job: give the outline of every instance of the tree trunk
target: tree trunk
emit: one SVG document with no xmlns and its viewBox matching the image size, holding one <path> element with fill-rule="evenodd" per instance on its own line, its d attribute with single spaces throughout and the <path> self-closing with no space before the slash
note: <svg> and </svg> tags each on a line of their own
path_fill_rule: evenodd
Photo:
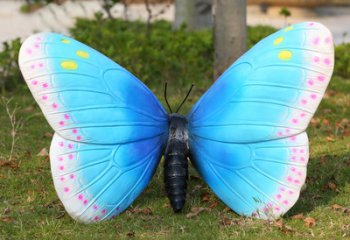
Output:
<svg viewBox="0 0 350 240">
<path fill-rule="evenodd" d="M 247 34 L 246 19 L 246 0 L 214 0 L 213 10 L 214 24 L 214 47 L 215 51 L 214 62 L 214 79 L 216 79 L 236 60 L 246 51 L 246 38 Z"/>
<path fill-rule="evenodd" d="M 212 27 L 212 17 L 211 4 L 211 0 L 175 0 L 175 20 L 173 24 L 173 28 L 177 29 L 183 24 L 187 25 L 188 30 L 193 31 L 202 30 L 200 29 L 208 28 Z"/>
</svg>

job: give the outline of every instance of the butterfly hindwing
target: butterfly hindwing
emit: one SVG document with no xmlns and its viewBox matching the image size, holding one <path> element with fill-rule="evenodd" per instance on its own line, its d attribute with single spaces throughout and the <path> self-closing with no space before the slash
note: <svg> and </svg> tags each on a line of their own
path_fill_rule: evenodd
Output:
<svg viewBox="0 0 350 240">
<path fill-rule="evenodd" d="M 73 39 L 55 33 L 43 33 L 29 37 L 23 44 L 20 51 L 19 63 L 23 75 L 34 97 L 38 103 L 49 123 L 56 132 L 51 145 L 50 153 L 52 173 L 56 190 L 66 209 L 72 217 L 84 222 L 99 221 L 109 218 L 122 211 L 137 197 L 146 186 L 150 180 L 160 159 L 167 137 L 168 125 L 167 114 L 152 92 L 145 85 L 126 70 L 103 55 L 89 47 Z"/>
<path fill-rule="evenodd" d="M 293 25 L 283 29 L 265 38 L 234 63 L 214 84 L 202 97 L 192 109 L 188 116 L 189 122 L 189 140 L 194 164 L 213 190 L 230 208 L 241 214 L 248 215 L 257 215 L 263 217 L 276 217 L 286 212 L 296 201 L 305 179 L 308 150 L 307 136 L 305 130 L 321 100 L 332 74 L 334 59 L 334 53 L 331 32 L 320 24 L 311 22 Z M 285 195 L 289 191 L 294 194 Z"/>
</svg>

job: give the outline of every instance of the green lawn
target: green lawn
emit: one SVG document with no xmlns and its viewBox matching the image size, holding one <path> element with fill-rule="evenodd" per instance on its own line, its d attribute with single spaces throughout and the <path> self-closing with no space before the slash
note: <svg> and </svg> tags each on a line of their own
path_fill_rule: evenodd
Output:
<svg viewBox="0 0 350 240">
<path fill-rule="evenodd" d="M 44 148 L 49 149 L 52 131 L 34 101 L 27 89 L 18 90 L 14 95 L 10 107 L 13 108 L 16 104 L 21 108 L 16 118 L 25 120 L 23 127 L 18 133 L 18 141 L 15 146 L 12 162 L 8 162 L 11 146 L 11 130 L 9 120 L 5 112 L 4 105 L 0 107 L 0 239 L 180 239 L 262 239 L 299 239 L 303 238 L 328 239 L 350 238 L 350 201 L 350 133 L 349 129 L 350 109 L 350 80 L 334 77 L 322 103 L 308 130 L 310 138 L 311 154 L 308 171 L 307 186 L 296 205 L 280 221 L 272 222 L 240 217 L 225 207 L 223 203 L 216 198 L 191 166 L 190 172 L 191 178 L 184 212 L 180 214 L 173 213 L 164 192 L 162 167 L 160 166 L 148 187 L 129 209 L 113 220 L 91 225 L 80 224 L 71 219 L 65 212 L 55 193 L 51 177 L 48 157 L 36 156 Z M 170 86 L 169 101 L 175 105 L 180 102 L 187 89 L 175 89 Z M 186 113 L 202 93 L 204 89 L 195 89 L 182 111 Z M 205 209 L 193 218 L 186 215 L 192 210 L 196 212 L 200 207 Z M 153 90 L 162 101 L 163 85 Z M 292 217 L 298 214 L 304 214 L 301 217 Z"/>
</svg>

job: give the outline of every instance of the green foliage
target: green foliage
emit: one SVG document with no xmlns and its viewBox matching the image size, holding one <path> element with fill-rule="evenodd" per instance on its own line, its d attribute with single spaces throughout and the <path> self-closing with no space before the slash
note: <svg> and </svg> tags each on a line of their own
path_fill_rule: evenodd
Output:
<svg viewBox="0 0 350 240">
<path fill-rule="evenodd" d="M 21 74 L 19 70 L 18 61 L 18 57 L 19 51 L 21 44 L 21 40 L 18 38 L 14 40 L 9 42 L 4 42 L 2 47 L 3 49 L 0 53 L 0 88 L 3 94 L 6 90 L 11 90 L 15 88 L 21 83 L 23 83 L 23 79 Z"/>
<path fill-rule="evenodd" d="M 210 30 L 198 32 L 188 32 L 184 27 L 178 30 L 173 30 L 170 23 L 165 21 L 155 21 L 152 26 L 149 32 L 144 22 L 133 22 L 117 19 L 104 19 L 100 13 L 93 19 L 77 19 L 76 25 L 71 30 L 72 37 L 96 49 L 126 68 L 154 90 L 160 85 L 164 86 L 165 81 L 169 82 L 169 90 L 177 88 L 182 92 L 186 91 L 192 83 L 203 92 L 213 82 L 212 77 L 213 53 L 212 34 Z M 0 88 L 3 92 L 15 90 L 24 83 L 17 63 L 20 40 L 17 39 L 3 44 L 3 49 L 0 53 Z M 336 46 L 335 75 L 350 79 L 350 43 Z M 247 43 L 248 49 L 264 38 L 277 30 L 271 26 L 249 26 Z"/>
<path fill-rule="evenodd" d="M 350 78 L 350 43 L 345 43 L 347 44 L 341 44 L 335 47 L 335 59 L 334 74 L 338 75 L 343 77 Z"/>
<path fill-rule="evenodd" d="M 291 16 L 291 13 L 288 8 L 284 7 L 282 8 L 281 9 L 279 13 L 280 15 L 286 17 L 284 18 Z"/>
<path fill-rule="evenodd" d="M 248 35 L 247 44 L 248 48 L 250 48 L 256 44 L 262 39 L 277 31 L 277 29 L 273 27 L 269 26 L 262 25 L 258 25 L 256 26 L 248 26 Z"/>
<path fill-rule="evenodd" d="M 182 29 L 173 31 L 169 22 L 161 21 L 154 22 L 151 31 L 147 33 L 144 22 L 129 22 L 117 19 L 113 20 L 102 19 L 99 15 L 94 20 L 78 19 L 76 25 L 71 31 L 73 37 L 87 44 L 100 51 L 123 66 L 146 83 L 151 87 L 162 85 L 166 81 L 177 86 L 181 86 L 188 87 L 192 82 L 201 87 L 203 82 L 211 82 L 212 74 L 212 58 L 213 54 L 212 39 L 211 35 L 209 31 L 190 33 Z"/>
</svg>

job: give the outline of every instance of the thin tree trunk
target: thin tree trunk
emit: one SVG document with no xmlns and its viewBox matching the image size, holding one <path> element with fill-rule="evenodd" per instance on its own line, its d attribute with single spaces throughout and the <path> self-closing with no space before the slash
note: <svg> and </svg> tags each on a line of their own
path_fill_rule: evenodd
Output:
<svg viewBox="0 0 350 240">
<path fill-rule="evenodd" d="M 246 51 L 246 38 L 247 34 L 246 17 L 246 0 L 213 0 L 214 6 L 213 12 L 214 20 L 214 46 L 215 50 L 214 63 L 214 79 L 216 79 L 236 60 Z"/>
<path fill-rule="evenodd" d="M 212 25 L 211 0 L 175 0 L 175 20 L 172 26 L 176 29 L 179 28 L 182 24 L 186 24 L 189 31 L 193 31 L 202 30 L 200 29 L 210 28 Z"/>
</svg>

